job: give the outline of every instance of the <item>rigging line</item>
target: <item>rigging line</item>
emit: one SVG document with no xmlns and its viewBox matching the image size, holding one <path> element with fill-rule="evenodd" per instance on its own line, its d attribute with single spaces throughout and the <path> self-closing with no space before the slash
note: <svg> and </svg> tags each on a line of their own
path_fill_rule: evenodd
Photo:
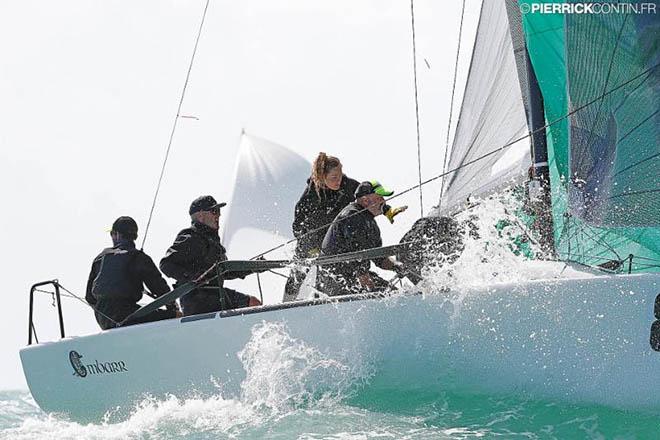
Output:
<svg viewBox="0 0 660 440">
<path fill-rule="evenodd" d="M 96 313 L 98 313 L 115 324 L 119 324 L 118 322 L 106 315 L 100 311 L 93 305 L 89 303 L 85 300 L 76 295 L 72 292 L 65 288 L 65 287 L 58 283 L 61 289 L 68 293 L 70 295 L 74 298 L 79 300 L 79 301 L 93 309 Z"/>
<path fill-rule="evenodd" d="M 152 219 L 154 211 L 165 170 L 172 144 L 177 125 L 189 80 L 194 62 L 195 57 L 202 31 L 210 0 L 207 0 L 205 5 L 195 42 L 192 54 L 177 109 L 176 115 L 173 122 L 161 170 L 149 215 L 142 242 L 141 249 L 143 249 Z"/>
<path fill-rule="evenodd" d="M 453 113 L 455 93 L 455 89 L 457 77 L 457 71 L 459 60 L 460 51 L 464 17 L 465 4 L 465 0 L 462 0 L 462 6 L 461 15 L 459 28 L 458 41 L 455 62 L 451 95 L 450 104 L 449 116 L 447 128 L 445 153 L 443 160 L 443 166 L 442 171 L 445 172 L 447 165 L 449 149 L 450 131 Z M 439 206 L 442 206 L 442 201 L 445 183 L 445 179 L 442 179 L 441 185 Z"/>
<path fill-rule="evenodd" d="M 573 254 L 566 252 L 558 252 L 558 254 L 563 255 L 571 256 L 575 257 L 588 258 L 599 260 L 608 261 L 613 261 L 611 260 L 613 259 L 600 256 L 581 254 L 579 255 Z M 618 260 L 621 261 L 623 260 Z"/>
<path fill-rule="evenodd" d="M 522 140 L 531 137 L 536 133 L 560 122 L 574 114 L 588 107 L 596 102 L 604 96 L 606 96 L 622 88 L 660 66 L 660 62 L 626 81 L 614 87 L 602 95 L 574 109 L 562 116 L 538 128 L 491 151 L 464 163 L 457 167 L 437 175 L 426 180 L 420 184 L 423 185 L 433 182 L 444 176 L 457 171 L 462 168 L 469 166 L 486 158 L 498 153 Z M 327 227 L 332 223 L 329 223 L 309 231 L 297 238 L 291 239 L 283 243 L 258 254 L 250 259 L 258 258 L 279 249 L 287 245 L 297 241 L 302 237 L 306 237 Z M 418 185 L 414 185 L 387 199 L 387 201 L 397 198 L 415 189 L 417 189 Z M 367 209 L 365 207 L 361 210 L 357 211 L 349 216 L 344 218 L 344 220 L 360 213 Z"/>
<path fill-rule="evenodd" d="M 609 66 L 605 81 L 603 85 L 601 93 L 607 89 L 610 79 L 616 53 L 618 49 L 620 40 L 627 20 L 630 14 L 626 14 L 619 30 L 613 51 L 609 61 Z M 594 130 L 600 118 L 601 111 L 603 104 L 603 100 L 600 100 L 598 107 L 589 132 L 589 137 L 586 143 L 587 147 L 585 151 L 591 151 L 592 143 L 595 142 L 594 134 Z M 579 157 L 577 165 L 574 169 L 579 169 L 581 168 L 586 156 L 586 154 Z"/>
<path fill-rule="evenodd" d="M 580 245 L 580 241 L 578 238 L 578 234 L 586 235 L 584 231 L 586 227 L 586 223 L 579 224 L 575 221 L 572 215 L 565 223 L 565 225 L 572 221 L 574 226 L 575 230 L 570 231 L 570 236 L 568 229 L 565 234 L 563 230 L 560 237 L 560 242 L 567 242 L 569 246 L 569 253 L 570 251 L 570 245 L 574 239 L 577 240 L 576 245 Z"/>
<path fill-rule="evenodd" d="M 606 198 L 603 200 L 608 200 L 620 197 L 625 197 L 635 195 L 650 193 L 660 192 L 660 189 L 648 189 L 650 190 L 645 190 L 628 192 L 617 194 Z"/>
<path fill-rule="evenodd" d="M 284 278 L 288 279 L 288 276 L 275 271 L 271 269 L 269 269 L 268 272 L 279 276 Z"/>
<path fill-rule="evenodd" d="M 585 229 L 584 233 L 589 238 L 597 245 L 603 246 L 613 253 L 617 258 L 617 259 L 621 261 L 621 257 L 612 246 L 607 243 L 603 238 L 598 237 L 598 231 L 595 231 L 594 228 L 586 223 L 584 223 Z M 595 246 L 592 246 L 587 252 L 594 250 Z M 586 228 L 588 228 L 588 233 Z"/>
<path fill-rule="evenodd" d="M 538 132 L 554 125 L 560 122 L 578 112 L 594 104 L 604 97 L 624 87 L 644 75 L 660 66 L 660 63 L 658 63 L 626 81 L 620 84 L 590 101 L 576 108 L 554 120 L 534 130 L 503 145 L 498 148 L 473 159 L 463 163 L 459 166 L 453 169 L 430 178 L 422 182 L 422 185 L 432 182 L 447 174 L 455 172 L 462 168 L 466 167 L 498 153 L 507 148 L 525 139 L 529 138 Z M 387 199 L 390 200 L 401 196 L 417 188 L 415 185 Z"/>
<path fill-rule="evenodd" d="M 40 293 L 42 293 L 50 295 L 55 295 L 55 292 L 53 291 L 49 291 L 37 289 L 36 289 L 33 291 Z M 64 294 L 60 293 L 60 297 L 70 298 L 74 298 L 78 299 L 76 297 L 72 295 Z"/>
<path fill-rule="evenodd" d="M 635 259 L 645 260 L 649 261 L 656 262 L 660 263 L 660 259 L 655 258 L 651 258 L 642 256 L 635 255 L 634 258 Z"/>
<path fill-rule="evenodd" d="M 614 246 L 610 245 L 605 241 L 604 237 L 599 239 L 593 236 L 598 234 L 595 228 L 590 225 L 584 223 L 579 225 L 576 224 L 577 229 L 570 237 L 562 238 L 561 241 L 569 241 L 574 239 L 578 240 L 576 244 L 581 244 L 577 237 L 578 234 L 586 235 L 595 245 L 599 245 L 603 246 L 616 255 L 616 256 L 619 261 L 623 261 L 617 252 L 615 251 Z M 586 251 L 581 253 L 582 254 L 591 252 L 595 247 L 593 246 Z M 595 234 L 593 235 L 589 234 L 585 231 L 587 227 L 591 229 L 589 230 Z M 572 254 L 569 249 L 568 255 L 573 255 L 579 257 L 584 255 Z M 611 260 L 611 258 L 601 258 L 604 259 Z M 565 252 L 562 254 L 566 254 Z"/>
<path fill-rule="evenodd" d="M 648 79 L 652 77 L 650 74 L 645 78 L 634 88 L 628 92 L 613 111 L 612 113 L 615 114 L 622 108 L 630 96 L 640 88 L 641 88 Z"/>
<path fill-rule="evenodd" d="M 639 264 L 638 264 L 637 263 L 636 268 L 639 270 L 651 268 L 660 268 L 660 265 Z"/>
<path fill-rule="evenodd" d="M 660 156 L 660 153 L 658 153 L 630 165 L 629 166 L 624 168 L 612 175 L 612 177 L 614 177 L 623 173 L 629 170 L 630 169 L 635 167 L 649 160 L 651 160 L 655 158 Z"/>
<path fill-rule="evenodd" d="M 414 0 L 410 0 L 411 16 L 412 41 L 413 61 L 414 83 L 415 110 L 416 120 L 417 149 L 418 169 L 419 189 L 420 211 L 422 217 L 424 216 L 423 207 L 423 194 L 421 182 L 422 182 L 421 159 L 420 133 L 419 112 L 417 70 L 415 35 L 414 4 Z"/>
</svg>

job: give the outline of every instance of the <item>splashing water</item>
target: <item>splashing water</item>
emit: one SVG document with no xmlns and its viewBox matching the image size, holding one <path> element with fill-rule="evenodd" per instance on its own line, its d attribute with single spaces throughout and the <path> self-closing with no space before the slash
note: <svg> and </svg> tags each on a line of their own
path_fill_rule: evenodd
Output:
<svg viewBox="0 0 660 440">
<path fill-rule="evenodd" d="M 12 417 L 4 416 L 1 423 L 12 428 L 0 433 L 2 438 L 23 439 L 49 438 L 66 439 L 91 438 L 97 439 L 156 438 L 177 438 L 182 437 L 201 438 L 233 437 L 246 432 L 260 432 L 263 426 L 285 417 L 310 410 L 317 411 L 338 405 L 354 382 L 362 379 L 359 375 L 364 369 L 352 369 L 338 361 L 324 356 L 321 352 L 290 336 L 284 323 L 262 322 L 252 328 L 251 339 L 238 354 L 247 375 L 241 386 L 241 395 L 239 399 L 224 398 L 219 388 L 219 395 L 208 398 L 180 399 L 173 395 L 164 400 L 148 398 L 136 405 L 129 419 L 111 424 L 109 415 L 100 424 L 83 424 L 42 415 L 30 397 L 22 394 L 20 403 L 11 400 L 5 409 Z"/>
<path fill-rule="evenodd" d="M 533 238 L 516 213 L 520 211 L 522 203 L 511 190 L 477 202 L 473 208 L 457 214 L 455 218 L 462 226 L 459 232 L 463 243 L 462 250 L 453 255 L 432 255 L 432 263 L 428 265 L 423 273 L 424 279 L 418 286 L 425 292 L 434 292 L 448 288 L 458 291 L 500 283 L 514 283 L 527 280 L 535 274 L 531 260 L 541 253 Z"/>
<path fill-rule="evenodd" d="M 304 405 L 314 400 L 318 402 L 339 400 L 344 392 L 349 388 L 353 378 L 350 375 L 351 369 L 340 362 L 323 356 L 318 350 L 292 338 L 287 332 L 284 323 L 263 322 L 253 327 L 251 340 L 238 354 L 247 373 L 246 379 L 242 384 L 242 401 L 248 402 L 257 409 L 266 409 L 274 413 L 282 413 Z"/>
</svg>

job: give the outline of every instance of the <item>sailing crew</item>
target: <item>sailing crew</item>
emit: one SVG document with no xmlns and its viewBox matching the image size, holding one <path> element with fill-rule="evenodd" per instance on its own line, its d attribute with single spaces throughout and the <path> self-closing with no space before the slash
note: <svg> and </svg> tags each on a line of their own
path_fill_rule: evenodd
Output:
<svg viewBox="0 0 660 440">
<path fill-rule="evenodd" d="M 297 240 L 295 259 L 315 258 L 319 256 L 322 242 L 330 225 L 342 209 L 355 200 L 355 192 L 359 186 L 359 182 L 343 174 L 342 162 L 336 157 L 328 155 L 324 152 L 320 152 L 312 164 L 311 176 L 307 181 L 307 185 L 295 207 L 294 219 L 292 227 L 294 236 Z M 295 300 L 308 271 L 308 267 L 297 267 L 292 270 L 285 286 L 283 302 Z M 405 210 L 408 206 L 392 208 L 388 205 L 384 205 L 384 213 L 392 224 L 394 217 Z"/>
<path fill-rule="evenodd" d="M 391 196 L 393 192 L 385 189 L 378 181 L 361 182 L 354 193 L 356 201 L 349 204 L 339 213 L 329 228 L 322 243 L 321 255 L 334 255 L 380 247 L 382 246 L 380 230 L 375 220 L 377 216 L 383 213 L 384 196 Z M 321 266 L 318 273 L 316 287 L 324 293 L 331 296 L 354 293 L 381 291 L 389 288 L 389 283 L 370 270 L 370 260 L 344 262 L 326 266 Z M 376 265 L 382 269 L 395 271 L 403 277 L 403 269 L 402 265 L 389 257 L 373 260 Z"/>
<path fill-rule="evenodd" d="M 128 316 L 140 308 L 138 304 L 144 293 L 156 298 L 171 290 L 151 258 L 135 246 L 138 230 L 137 224 L 133 218 L 126 216 L 121 216 L 113 223 L 110 233 L 113 246 L 105 249 L 94 259 L 88 280 L 85 299 L 94 309 L 97 322 L 103 330 L 114 328 Z M 173 318 L 181 316 L 177 306 L 174 302 L 167 305 L 166 311 L 159 309 L 126 324 L 133 324 Z M 143 291 L 143 284 L 151 291 Z"/>
<path fill-rule="evenodd" d="M 262 305 L 260 301 L 256 298 L 225 287 L 223 283 L 227 279 L 244 278 L 250 272 L 236 272 L 226 273 L 220 278 L 215 270 L 209 270 L 217 262 L 227 260 L 226 251 L 221 242 L 218 234 L 220 214 L 220 210 L 226 203 L 219 203 L 210 195 L 197 197 L 190 205 L 191 226 L 179 232 L 172 246 L 167 250 L 166 255 L 160 262 L 160 267 L 163 273 L 177 281 L 175 287 L 189 281 L 199 281 L 206 283 L 180 298 L 184 316 L 245 307 Z"/>
</svg>

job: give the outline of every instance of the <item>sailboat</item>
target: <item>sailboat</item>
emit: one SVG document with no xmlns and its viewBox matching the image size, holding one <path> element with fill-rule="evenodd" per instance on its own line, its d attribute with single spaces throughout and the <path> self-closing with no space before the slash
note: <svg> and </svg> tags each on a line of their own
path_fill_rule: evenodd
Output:
<svg viewBox="0 0 660 440">
<path fill-rule="evenodd" d="M 107 414 L 125 414 L 146 397 L 222 395 L 228 397 L 251 391 L 243 387 L 247 375 L 255 375 L 254 362 L 270 363 L 269 350 L 257 350 L 267 338 L 292 341 L 333 362 L 315 364 L 321 384 L 326 386 L 367 376 L 371 387 L 418 390 L 462 388 L 480 392 L 523 392 L 538 398 L 594 403 L 620 408 L 660 411 L 660 271 L 660 197 L 658 125 L 658 22 L 655 16 L 624 14 L 534 14 L 530 0 L 483 1 L 471 64 L 440 203 L 433 215 L 453 215 L 471 210 L 478 200 L 522 184 L 544 259 L 529 263 L 538 273 L 525 281 L 497 282 L 460 292 L 447 285 L 433 291 L 411 288 L 400 294 L 359 294 L 218 312 L 125 327 L 81 337 L 65 337 L 55 342 L 32 344 L 32 316 L 28 344 L 19 354 L 32 396 L 44 411 L 64 414 L 77 419 L 98 418 Z M 287 262 L 230 262 L 257 267 L 283 267 Z"/>
</svg>

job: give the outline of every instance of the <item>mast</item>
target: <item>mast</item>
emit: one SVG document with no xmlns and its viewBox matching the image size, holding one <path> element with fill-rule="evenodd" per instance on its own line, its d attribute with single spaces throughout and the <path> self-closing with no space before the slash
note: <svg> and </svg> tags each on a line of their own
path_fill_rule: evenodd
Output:
<svg viewBox="0 0 660 440">
<path fill-rule="evenodd" d="M 533 161 L 528 173 L 526 208 L 535 216 L 533 228 L 538 232 L 541 246 L 548 257 L 553 257 L 555 253 L 551 198 L 551 193 L 545 120 L 545 114 L 543 98 L 534 69 L 531 63 L 522 27 L 522 21 L 517 0 L 505 0 L 510 32 L 513 46 L 517 70 L 530 137 L 530 154 Z"/>
<path fill-rule="evenodd" d="M 555 257 L 554 230 L 552 212 L 550 179 L 545 121 L 544 103 L 540 88 L 526 48 L 525 54 L 529 92 L 529 107 L 526 111 L 531 134 L 531 149 L 533 166 L 530 170 L 530 179 L 527 192 L 528 202 L 536 218 L 534 225 L 538 232 L 541 246 L 548 257 Z"/>
</svg>

